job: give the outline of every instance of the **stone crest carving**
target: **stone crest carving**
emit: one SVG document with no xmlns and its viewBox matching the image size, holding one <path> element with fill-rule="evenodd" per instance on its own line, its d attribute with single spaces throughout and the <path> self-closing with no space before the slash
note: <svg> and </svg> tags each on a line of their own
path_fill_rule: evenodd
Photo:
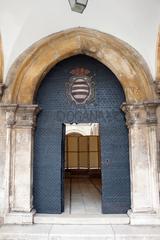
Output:
<svg viewBox="0 0 160 240">
<path fill-rule="evenodd" d="M 90 70 L 83 68 L 75 68 L 70 72 L 72 75 L 69 81 L 66 85 L 66 92 L 68 99 L 78 105 L 88 103 L 94 100 L 95 96 L 95 84 L 93 80 L 93 76 L 90 76 Z"/>
</svg>

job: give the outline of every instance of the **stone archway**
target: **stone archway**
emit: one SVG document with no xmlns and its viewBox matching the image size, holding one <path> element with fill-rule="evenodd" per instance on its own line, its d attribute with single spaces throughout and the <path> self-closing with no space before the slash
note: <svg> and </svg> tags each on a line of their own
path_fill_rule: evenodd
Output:
<svg viewBox="0 0 160 240">
<path fill-rule="evenodd" d="M 68 57 L 82 53 L 90 56 L 98 60 L 111 69 L 119 80 L 124 90 L 126 97 L 126 102 L 122 108 L 126 114 L 127 124 L 129 128 L 130 154 L 131 176 L 131 199 L 132 205 L 129 214 L 131 223 L 136 224 L 151 223 L 160 224 L 159 211 L 158 177 L 157 164 L 157 150 L 156 127 L 157 122 L 156 113 L 156 109 L 158 104 L 154 90 L 150 73 L 144 60 L 137 51 L 126 43 L 110 35 L 89 29 L 81 28 L 76 28 L 48 36 L 34 44 L 20 55 L 11 68 L 8 74 L 6 83 L 7 88 L 2 99 L 2 103 L 1 107 L 5 114 L 7 125 L 6 170 L 6 197 L 7 201 L 5 209 L 5 222 L 25 223 L 29 223 L 33 222 L 34 211 L 32 211 L 32 159 L 33 133 L 38 106 L 34 105 L 34 97 L 42 80 L 47 72 L 57 63 Z M 23 167 L 24 171 L 20 171 Z"/>
<path fill-rule="evenodd" d="M 12 66 L 8 74 L 7 81 L 8 88 L 4 96 L 3 101 L 10 103 L 29 104 L 33 104 L 34 95 L 40 83 L 41 79 L 43 79 L 45 74 L 57 63 L 64 59 L 77 54 L 85 54 L 93 57 L 101 62 L 112 70 L 119 80 L 125 92 L 127 102 L 138 102 L 155 98 L 154 93 L 151 75 L 145 62 L 138 52 L 126 43 L 113 36 L 93 30 L 82 28 L 76 28 L 69 30 L 60 32 L 49 36 L 37 42 L 21 54 Z"/>
</svg>

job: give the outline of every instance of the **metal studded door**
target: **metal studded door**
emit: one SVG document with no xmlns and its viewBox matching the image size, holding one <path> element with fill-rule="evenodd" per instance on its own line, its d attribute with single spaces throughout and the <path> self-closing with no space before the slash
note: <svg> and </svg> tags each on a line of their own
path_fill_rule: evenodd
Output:
<svg viewBox="0 0 160 240">
<path fill-rule="evenodd" d="M 64 210 L 64 179 L 65 163 L 65 135 L 66 127 L 64 123 L 62 125 L 62 132 L 61 147 L 61 212 L 65 211 Z"/>
<path fill-rule="evenodd" d="M 128 142 L 128 132 L 125 123 L 124 115 L 120 109 L 121 104 L 125 101 L 124 92 L 116 76 L 106 67 L 95 59 L 82 55 L 77 55 L 61 62 L 54 67 L 45 77 L 38 91 L 35 101 L 42 109 L 37 120 L 37 125 L 35 133 L 34 155 L 33 190 L 33 196 L 34 208 L 40 213 L 61 213 L 63 210 L 62 198 L 63 200 L 62 159 L 62 147 L 61 143 L 62 139 L 62 123 L 69 123 L 73 122 L 82 123 L 100 123 L 101 153 L 102 183 L 102 213 L 126 213 L 130 206 L 130 180 L 129 165 Z"/>
</svg>

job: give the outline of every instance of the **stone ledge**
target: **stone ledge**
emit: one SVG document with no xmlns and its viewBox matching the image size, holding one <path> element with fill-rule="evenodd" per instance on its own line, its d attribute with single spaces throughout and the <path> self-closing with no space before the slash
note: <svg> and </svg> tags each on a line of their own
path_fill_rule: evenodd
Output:
<svg viewBox="0 0 160 240">
<path fill-rule="evenodd" d="M 35 210 L 34 210 L 29 213 L 21 212 L 17 213 L 19 212 L 12 212 L 7 214 L 4 218 L 4 223 L 7 224 L 31 224 L 33 223 L 34 213 L 35 215 Z"/>
<path fill-rule="evenodd" d="M 73 215 L 62 214 L 58 215 L 54 214 L 35 214 L 34 219 L 34 223 L 39 224 L 68 224 L 79 225 L 94 225 L 111 224 L 129 224 L 129 218 L 127 214 L 111 214 L 103 215 L 105 214 L 95 215 L 77 215 L 71 214 Z"/>
<path fill-rule="evenodd" d="M 142 226 L 116 225 L 77 225 L 45 225 L 36 224 L 32 225 L 26 225 L 28 226 L 20 225 L 5 225 L 1 226 L 0 231 L 0 240 L 58 240 L 71 240 L 75 239 L 80 240 L 89 240 L 93 239 L 97 240 L 137 240 L 141 239 L 150 240 L 156 240 L 160 239 L 160 227 L 152 226 Z"/>
<path fill-rule="evenodd" d="M 129 210 L 128 213 L 128 215 L 130 219 L 130 224 L 133 225 L 156 225 L 160 226 L 160 215 L 155 213 L 133 213 L 133 212 Z"/>
</svg>

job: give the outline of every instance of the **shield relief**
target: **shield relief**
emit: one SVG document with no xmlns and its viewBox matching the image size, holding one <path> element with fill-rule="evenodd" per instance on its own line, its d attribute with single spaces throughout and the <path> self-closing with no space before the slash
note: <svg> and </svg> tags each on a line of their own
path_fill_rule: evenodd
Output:
<svg viewBox="0 0 160 240">
<path fill-rule="evenodd" d="M 91 72 L 87 69 L 81 68 L 78 68 L 74 69 L 70 72 L 72 75 L 66 85 L 66 92 L 68 99 L 76 104 L 76 105 L 85 104 L 92 102 L 95 100 L 95 83 L 93 80 L 93 76 L 89 75 L 90 73 Z"/>
</svg>

